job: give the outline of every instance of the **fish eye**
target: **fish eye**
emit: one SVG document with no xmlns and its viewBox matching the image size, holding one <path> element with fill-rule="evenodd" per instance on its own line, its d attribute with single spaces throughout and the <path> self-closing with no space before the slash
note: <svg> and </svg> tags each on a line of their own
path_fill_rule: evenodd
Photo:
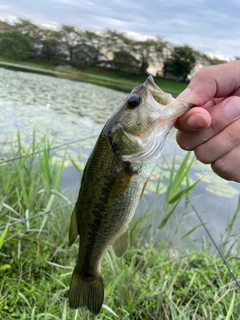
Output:
<svg viewBox="0 0 240 320">
<path fill-rule="evenodd" d="M 135 108 L 139 105 L 141 100 L 139 96 L 135 94 L 136 95 L 131 95 L 128 99 L 128 104 L 130 108 Z"/>
</svg>

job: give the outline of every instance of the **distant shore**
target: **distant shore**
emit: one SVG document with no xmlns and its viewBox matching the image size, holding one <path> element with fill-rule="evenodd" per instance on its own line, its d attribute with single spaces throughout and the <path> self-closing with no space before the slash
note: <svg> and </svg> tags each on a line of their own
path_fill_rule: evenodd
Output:
<svg viewBox="0 0 240 320">
<path fill-rule="evenodd" d="M 1 59 L 0 62 L 0 67 L 18 71 L 36 73 L 44 75 L 51 75 L 51 76 L 64 78 L 72 80 L 85 82 L 99 85 L 104 87 L 111 88 L 116 90 L 125 92 L 129 92 L 136 86 L 142 83 L 146 80 L 147 75 L 129 75 L 120 71 L 108 68 L 94 67 L 85 67 L 79 70 L 67 65 L 61 66 L 56 66 L 50 63 L 44 63 L 33 61 L 27 61 L 15 62 Z M 187 83 L 174 81 L 176 80 L 165 79 L 161 77 L 155 77 L 155 81 L 160 88 L 163 90 L 170 93 L 174 96 L 176 96 L 186 87 Z"/>
</svg>

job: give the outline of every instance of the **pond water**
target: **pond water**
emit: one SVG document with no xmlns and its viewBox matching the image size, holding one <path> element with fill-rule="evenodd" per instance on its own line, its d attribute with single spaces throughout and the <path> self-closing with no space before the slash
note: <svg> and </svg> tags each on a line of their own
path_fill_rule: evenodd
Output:
<svg viewBox="0 0 240 320">
<path fill-rule="evenodd" d="M 36 137 L 40 139 L 47 133 L 56 145 L 80 139 L 89 138 L 68 146 L 68 151 L 77 162 L 80 158 L 82 169 L 101 129 L 106 121 L 126 97 L 124 93 L 94 85 L 30 73 L 12 71 L 0 68 L 0 138 L 2 155 L 7 155 L 10 147 L 16 136 L 17 130 L 20 129 L 22 139 L 27 143 L 31 140 L 33 129 L 36 133 Z M 202 178 L 192 192 L 191 198 L 194 205 L 203 218 L 215 239 L 219 240 L 226 228 L 229 220 L 233 214 L 237 205 L 240 187 L 238 183 L 228 182 L 219 178 L 211 171 L 210 167 L 195 160 L 190 173 L 190 180 L 195 181 Z M 153 211 L 159 210 L 161 199 L 157 199 L 154 191 L 156 187 L 156 180 L 160 177 L 166 182 L 170 171 L 163 165 L 166 160 L 170 165 L 175 153 L 178 166 L 186 153 L 178 147 L 175 141 L 175 134 L 174 129 L 168 137 L 163 155 L 165 160 L 161 159 L 148 185 L 142 202 L 137 211 L 137 216 L 143 213 L 155 199 L 151 207 Z M 80 185 L 80 178 L 75 168 L 71 164 L 70 160 L 66 160 L 61 186 L 64 191 L 75 199 Z M 182 229 L 183 234 L 199 223 L 194 215 L 189 214 L 191 210 L 186 213 Z M 205 234 L 203 228 L 198 228 L 189 238 L 193 240 L 200 238 Z M 184 210 L 184 203 L 178 209 L 178 217 Z M 234 227 L 236 231 L 240 226 L 239 220 Z M 156 220 L 160 220 L 161 212 L 158 212 Z"/>
</svg>

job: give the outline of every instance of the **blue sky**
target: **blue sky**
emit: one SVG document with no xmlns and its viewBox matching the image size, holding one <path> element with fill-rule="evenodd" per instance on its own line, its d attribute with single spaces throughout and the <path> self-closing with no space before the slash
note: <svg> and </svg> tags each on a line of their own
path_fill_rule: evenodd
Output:
<svg viewBox="0 0 240 320">
<path fill-rule="evenodd" d="M 31 0 L 1 0 L 0 7 L 0 19 L 12 20 L 18 17 L 29 19 L 38 24 L 43 24 L 49 26 L 58 26 L 62 24 L 72 25 L 84 30 L 104 31 L 108 28 L 127 33 L 130 36 L 144 39 L 148 37 L 160 36 L 165 40 L 169 41 L 177 45 L 189 45 L 195 49 L 207 53 L 224 57 L 234 58 L 236 56 L 240 56 L 240 0 L 111 0 L 39 0 L 35 1 Z"/>
</svg>

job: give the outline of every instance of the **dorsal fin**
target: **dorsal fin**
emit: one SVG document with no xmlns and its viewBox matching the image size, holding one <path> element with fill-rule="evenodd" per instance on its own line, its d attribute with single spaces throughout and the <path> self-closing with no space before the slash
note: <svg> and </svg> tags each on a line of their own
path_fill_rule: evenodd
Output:
<svg viewBox="0 0 240 320">
<path fill-rule="evenodd" d="M 78 230 L 77 214 L 76 205 L 72 213 L 71 218 L 69 230 L 69 243 L 68 241 L 69 247 L 75 242 L 75 241 L 79 233 Z"/>
<path fill-rule="evenodd" d="M 78 200 L 77 202 L 72 213 L 71 218 L 69 230 L 69 239 L 68 243 L 69 247 L 74 243 L 76 239 L 79 234 L 78 225 L 77 216 L 80 215 L 79 205 Z M 84 169 L 81 181 L 81 186 L 82 185 L 84 181 L 85 175 L 86 172 L 89 164 L 89 158 Z M 80 188 L 79 195 L 81 191 L 81 187 L 80 185 Z"/>
</svg>

